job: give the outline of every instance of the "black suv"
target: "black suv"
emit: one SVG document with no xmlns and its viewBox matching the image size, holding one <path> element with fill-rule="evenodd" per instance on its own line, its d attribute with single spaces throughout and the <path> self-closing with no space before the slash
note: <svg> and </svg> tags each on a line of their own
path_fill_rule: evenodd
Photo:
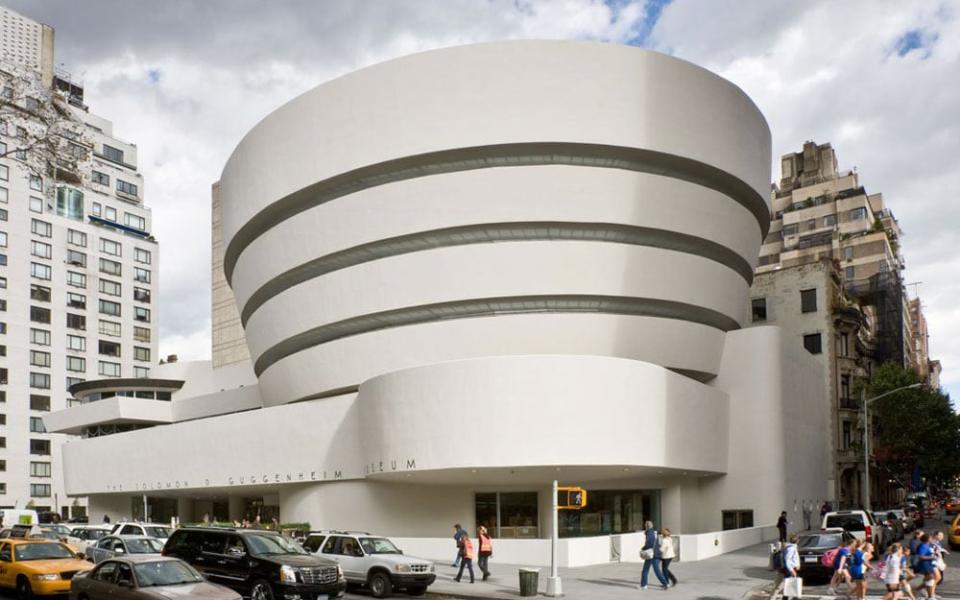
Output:
<svg viewBox="0 0 960 600">
<path fill-rule="evenodd" d="M 347 586 L 342 570 L 336 562 L 308 554 L 299 544 L 272 531 L 243 529 L 189 527 L 176 530 L 165 544 L 162 554 L 182 559 L 203 573 L 208 580 L 224 585 L 253 600 L 267 600 L 293 598 L 304 600 L 325 600 L 341 596 Z"/>
</svg>

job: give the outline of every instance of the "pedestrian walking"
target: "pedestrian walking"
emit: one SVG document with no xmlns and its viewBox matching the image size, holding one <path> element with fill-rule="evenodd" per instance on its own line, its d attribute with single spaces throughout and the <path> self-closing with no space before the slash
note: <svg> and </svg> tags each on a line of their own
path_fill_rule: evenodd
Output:
<svg viewBox="0 0 960 600">
<path fill-rule="evenodd" d="M 641 589 L 647 589 L 648 584 L 649 571 L 652 565 L 655 574 L 663 589 L 668 589 L 667 581 L 664 577 L 661 568 L 661 555 L 659 535 L 652 522 L 648 520 L 645 524 L 644 534 L 645 538 L 644 544 L 639 554 L 643 560 L 641 579 Z"/>
<path fill-rule="evenodd" d="M 939 586 L 943 583 L 943 578 L 946 568 L 945 555 L 950 553 L 943 546 L 944 533 L 940 531 L 935 534 L 931 541 L 933 545 L 936 558 L 935 565 L 936 585 Z"/>
<path fill-rule="evenodd" d="M 873 546 L 869 543 L 860 543 L 852 553 L 850 560 L 850 575 L 853 582 L 857 600 L 865 600 L 867 593 L 868 582 L 867 575 L 872 567 L 869 561 L 872 556 Z"/>
<path fill-rule="evenodd" d="M 676 555 L 674 543 L 671 532 L 669 528 L 663 528 L 661 535 L 660 547 L 662 567 L 662 574 L 667 581 L 670 587 L 675 587 L 678 581 L 674 574 L 670 571 L 669 567 Z"/>
<path fill-rule="evenodd" d="M 493 553 L 492 540 L 484 526 L 478 527 L 478 542 L 479 546 L 478 553 L 478 565 L 482 574 L 482 580 L 484 581 L 488 579 L 490 575 L 489 568 L 489 560 Z"/>
<path fill-rule="evenodd" d="M 935 550 L 930 542 L 930 538 L 928 534 L 924 533 L 921 537 L 915 561 L 917 565 L 917 573 L 923 575 L 923 584 L 925 592 L 927 598 L 934 598 L 936 586 L 935 563 L 936 559 Z"/>
<path fill-rule="evenodd" d="M 812 528 L 812 524 L 813 502 L 810 500 L 802 502 L 802 512 L 804 523 L 804 530 L 808 531 Z"/>
<path fill-rule="evenodd" d="M 460 565 L 458 573 L 454 580 L 460 582 L 465 568 L 469 570 L 470 578 L 470 583 L 474 583 L 475 579 L 473 567 L 473 563 L 474 549 L 473 544 L 466 531 L 460 528 L 460 536 L 458 540 L 458 556 L 460 560 Z"/>
<path fill-rule="evenodd" d="M 110 519 L 109 515 L 105 514 L 104 513 L 103 519 L 103 523 L 108 524 L 111 522 Z"/>
<path fill-rule="evenodd" d="M 841 545 L 838 552 L 833 566 L 834 570 L 834 574 L 831 580 L 829 587 L 831 594 L 836 595 L 842 595 L 838 588 L 841 582 L 845 583 L 847 588 L 843 595 L 849 596 L 854 590 L 849 568 L 850 557 L 858 544 L 858 540 L 854 538 Z"/>
<path fill-rule="evenodd" d="M 782 548 L 782 567 L 779 574 L 781 580 L 788 578 L 795 578 L 799 577 L 800 562 L 798 546 L 797 545 L 799 538 L 798 534 L 794 533 L 790 535 L 789 542 Z M 786 589 L 784 589 L 784 598 L 797 596 L 788 596 Z"/>
<path fill-rule="evenodd" d="M 454 567 L 458 567 L 460 563 L 461 559 L 460 548 L 460 538 L 465 532 L 459 523 L 454 525 L 455 532 L 453 538 L 458 549 L 456 557 L 454 563 L 451 565 Z"/>
<path fill-rule="evenodd" d="M 787 512 L 783 510 L 776 524 L 779 534 L 779 540 L 781 544 L 786 543 L 787 539 L 787 525 L 788 527 Z"/>
<path fill-rule="evenodd" d="M 882 577 L 886 590 L 882 600 L 899 600 L 902 595 L 901 587 L 902 547 L 900 543 L 894 543 L 889 546 L 884 561 L 884 566 L 882 572 Z"/>
<path fill-rule="evenodd" d="M 820 511 L 820 515 L 821 521 L 826 514 L 832 510 L 832 507 L 830 503 L 825 501 L 822 505 Z"/>
<path fill-rule="evenodd" d="M 911 565 L 912 552 L 910 550 L 909 546 L 904 546 L 902 549 L 901 564 L 901 573 L 900 577 L 901 589 L 903 591 L 909 596 L 911 600 L 916 600 L 910 581 L 915 577 Z"/>
</svg>

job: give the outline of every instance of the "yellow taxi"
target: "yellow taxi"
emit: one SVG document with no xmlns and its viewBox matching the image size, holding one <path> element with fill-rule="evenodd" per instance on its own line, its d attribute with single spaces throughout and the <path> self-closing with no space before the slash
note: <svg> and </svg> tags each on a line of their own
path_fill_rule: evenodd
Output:
<svg viewBox="0 0 960 600">
<path fill-rule="evenodd" d="M 95 566 L 88 562 L 78 559 L 74 553 L 62 543 L 44 540 L 7 538 L 0 540 L 0 587 L 15 589 L 19 598 L 28 598 L 33 595 L 69 594 L 72 577 L 80 571 L 86 571 Z"/>
<path fill-rule="evenodd" d="M 949 545 L 953 550 L 960 550 L 960 514 L 957 514 L 952 521 L 947 534 Z"/>
</svg>

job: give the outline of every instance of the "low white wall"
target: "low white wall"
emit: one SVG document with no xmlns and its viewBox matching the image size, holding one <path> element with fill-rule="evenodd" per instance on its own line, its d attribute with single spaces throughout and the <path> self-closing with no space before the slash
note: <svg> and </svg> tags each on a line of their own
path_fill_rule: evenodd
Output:
<svg viewBox="0 0 960 600">
<path fill-rule="evenodd" d="M 776 527 L 771 525 L 724 531 L 720 531 L 701 534 L 693 534 L 676 536 L 679 540 L 679 559 L 685 562 L 701 560 L 761 543 L 777 539 L 778 535 Z"/>
</svg>

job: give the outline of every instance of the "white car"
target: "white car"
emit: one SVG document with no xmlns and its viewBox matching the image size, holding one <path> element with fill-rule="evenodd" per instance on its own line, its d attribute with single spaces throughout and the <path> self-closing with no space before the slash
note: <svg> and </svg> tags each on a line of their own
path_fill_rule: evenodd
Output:
<svg viewBox="0 0 960 600">
<path fill-rule="evenodd" d="M 150 555 L 159 557 L 164 545 L 153 537 L 137 536 L 120 536 L 110 535 L 102 538 L 94 544 L 89 545 L 86 549 L 86 559 L 98 564 L 106 560 L 120 556 L 139 555 Z"/>
<path fill-rule="evenodd" d="M 824 515 L 821 526 L 822 530 L 841 528 L 858 539 L 866 540 L 878 548 L 881 541 L 881 528 L 874 520 L 870 514 L 862 510 L 829 511 Z"/>
<path fill-rule="evenodd" d="M 395 590 L 405 590 L 407 594 L 414 596 L 423 595 L 436 578 L 436 569 L 432 561 L 404 555 L 388 538 L 360 532 L 332 531 L 310 532 L 302 546 L 310 553 L 334 560 L 340 564 L 348 584 L 366 586 L 375 598 L 387 597 Z"/>
<path fill-rule="evenodd" d="M 144 536 L 158 539 L 161 543 L 165 543 L 174 530 L 168 525 L 152 523 L 126 522 L 117 522 L 111 531 L 111 535 L 132 536 Z"/>
<path fill-rule="evenodd" d="M 78 554 L 84 555 L 88 545 L 95 544 L 97 540 L 110 534 L 112 527 L 108 525 L 96 526 L 78 525 L 72 528 L 71 534 L 67 536 L 67 542 L 77 549 Z"/>
</svg>

